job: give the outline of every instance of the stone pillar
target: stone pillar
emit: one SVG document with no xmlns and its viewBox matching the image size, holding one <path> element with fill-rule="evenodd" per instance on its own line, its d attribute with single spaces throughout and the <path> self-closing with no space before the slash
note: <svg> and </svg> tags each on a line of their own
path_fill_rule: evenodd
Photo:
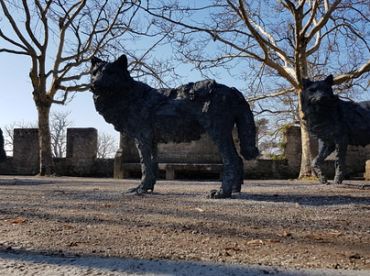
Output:
<svg viewBox="0 0 370 276">
<path fill-rule="evenodd" d="M 68 164 L 69 170 L 70 170 L 68 174 L 72 175 L 83 176 L 87 176 L 93 174 L 94 166 L 97 154 L 97 130 L 94 128 L 67 128 L 67 151 L 66 156 Z"/>
<path fill-rule="evenodd" d="M 290 170 L 294 171 L 294 174 L 298 174 L 300 169 L 301 155 L 302 148 L 301 145 L 301 140 L 300 127 L 298 126 L 290 126 L 286 128 L 285 133 L 285 147 L 284 152 L 286 160 L 287 159 Z"/>
<path fill-rule="evenodd" d="M 300 126 L 296 125 L 292 125 L 287 127 L 285 131 L 285 147 L 284 152 L 286 160 L 287 158 L 289 168 L 298 176 L 300 169 L 302 150 L 301 135 L 301 131 Z M 312 136 L 311 145 L 311 151 L 313 158 L 318 154 L 318 140 Z"/>
<path fill-rule="evenodd" d="M 18 128 L 14 128 L 13 153 L 14 173 L 22 175 L 36 175 L 39 171 L 39 148 L 38 129 L 34 128 L 24 129 Z"/>
<path fill-rule="evenodd" d="M 348 146 L 346 158 L 346 173 L 353 176 L 361 177 L 364 172 L 364 166 L 367 160 L 369 160 L 370 156 L 369 151 L 370 147 L 368 146 L 364 147 L 360 146 Z"/>
<path fill-rule="evenodd" d="M 364 177 L 366 181 L 369 181 L 370 179 L 370 160 L 368 160 L 366 161 L 365 170 Z"/>
<path fill-rule="evenodd" d="M 115 156 L 114 163 L 114 178 L 121 179 L 130 177 L 129 171 L 125 169 L 124 163 L 139 163 L 139 157 L 135 144 L 134 140 L 126 135 L 121 133 L 120 138 L 120 146 Z"/>
</svg>

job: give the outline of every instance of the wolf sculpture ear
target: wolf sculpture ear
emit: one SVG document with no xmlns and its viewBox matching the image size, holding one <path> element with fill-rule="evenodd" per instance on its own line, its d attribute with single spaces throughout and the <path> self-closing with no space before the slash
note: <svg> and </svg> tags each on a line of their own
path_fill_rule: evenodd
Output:
<svg viewBox="0 0 370 276">
<path fill-rule="evenodd" d="M 124 55 L 122 55 L 113 63 L 119 64 L 119 66 L 125 68 L 123 69 L 127 69 L 128 63 L 126 55 L 122 54 Z"/>
<path fill-rule="evenodd" d="M 304 88 L 310 85 L 312 82 L 310 79 L 303 78 L 302 81 L 303 86 Z"/>
<path fill-rule="evenodd" d="M 104 62 L 102 60 L 94 56 L 91 58 L 91 62 L 92 66 L 93 66 L 99 63 Z"/>
<path fill-rule="evenodd" d="M 330 85 L 331 87 L 333 85 L 333 81 L 334 79 L 333 75 L 328 75 L 330 76 L 326 77 L 324 81 Z"/>
</svg>

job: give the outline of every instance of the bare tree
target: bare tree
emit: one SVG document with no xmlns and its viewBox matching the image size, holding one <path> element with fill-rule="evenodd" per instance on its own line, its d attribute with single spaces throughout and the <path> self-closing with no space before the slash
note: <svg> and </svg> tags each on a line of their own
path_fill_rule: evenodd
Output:
<svg viewBox="0 0 370 276">
<path fill-rule="evenodd" d="M 133 3 L 137 1 L 79 0 L 68 1 L 64 0 L 45 0 L 41 1 L 35 0 L 30 1 L 22 0 L 0 0 L 0 15 L 2 19 L 0 27 L 0 53 L 22 55 L 30 59 L 30 77 L 33 89 L 32 94 L 37 109 L 40 147 L 40 175 L 48 175 L 53 173 L 54 169 L 52 154 L 49 115 L 52 104 L 64 104 L 71 92 L 86 91 L 89 87 L 87 80 L 88 71 L 86 65 L 93 55 L 102 54 L 103 50 L 110 51 L 114 49 L 124 50 L 126 46 L 116 40 L 126 35 L 131 39 L 136 36 L 144 35 L 150 31 L 149 27 L 143 27 L 144 31 L 136 30 L 137 22 L 134 20 L 138 13 L 138 9 Z M 142 66 L 136 66 L 136 71 L 143 67 L 144 54 L 135 60 Z M 155 33 L 150 36 L 155 37 L 161 34 Z"/>
<path fill-rule="evenodd" d="M 184 61 L 191 62 L 202 72 L 208 71 L 221 67 L 230 72 L 238 65 L 244 64 L 244 70 L 239 66 L 245 77 L 252 78 L 260 77 L 254 88 L 255 95 L 249 95 L 251 100 L 258 101 L 275 98 L 283 99 L 278 106 L 279 110 L 286 109 L 287 99 L 301 125 L 302 153 L 300 177 L 311 176 L 311 142 L 299 103 L 302 87 L 302 79 L 306 77 L 321 77 L 329 72 L 335 74 L 334 83 L 349 88 L 365 87 L 364 82 L 370 71 L 370 32 L 370 12 L 368 0 L 351 1 L 347 0 L 303 0 L 293 1 L 289 0 L 265 1 L 229 0 L 225 1 L 215 0 L 184 6 L 178 1 L 155 2 L 141 3 L 141 7 L 153 16 L 157 17 L 164 32 L 168 32 L 175 42 L 179 57 Z"/>
<path fill-rule="evenodd" d="M 98 143 L 97 158 L 110 158 L 114 157 L 115 154 L 118 149 L 118 143 L 115 138 L 111 135 L 106 133 L 99 133 L 98 138 Z"/>
<path fill-rule="evenodd" d="M 70 114 L 68 111 L 64 112 L 63 111 L 57 112 L 53 111 L 50 115 L 51 142 L 51 144 L 53 157 L 64 157 L 66 153 L 66 129 L 73 124 L 68 118 Z M 14 140 L 14 128 L 37 128 L 37 123 L 27 122 L 13 122 L 4 126 L 4 143 L 6 151 L 11 155 L 13 150 Z"/>
<path fill-rule="evenodd" d="M 13 122 L 4 126 L 3 130 L 4 140 L 4 146 L 5 150 L 7 153 L 7 155 L 12 155 L 13 151 L 14 139 L 14 129 L 17 128 L 34 128 L 37 126 L 34 123 L 21 121 L 22 122 Z"/>
<path fill-rule="evenodd" d="M 66 134 L 67 128 L 71 126 L 73 123 L 69 120 L 70 112 L 66 111 L 60 111 L 58 112 L 52 112 L 50 116 L 51 139 L 51 145 L 52 149 L 53 157 L 57 157 L 60 158 L 65 157 L 66 153 L 66 145 L 67 143 L 66 138 Z"/>
</svg>

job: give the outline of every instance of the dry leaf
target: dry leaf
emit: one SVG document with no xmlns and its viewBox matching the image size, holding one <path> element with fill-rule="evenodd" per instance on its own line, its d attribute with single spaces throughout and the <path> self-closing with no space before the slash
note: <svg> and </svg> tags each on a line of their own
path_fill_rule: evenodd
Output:
<svg viewBox="0 0 370 276">
<path fill-rule="evenodd" d="M 67 230 L 69 230 L 75 228 L 71 225 L 66 225 L 68 224 L 64 225 L 63 224 L 63 228 Z"/>
<path fill-rule="evenodd" d="M 254 239 L 256 240 L 251 240 L 246 243 L 249 245 L 262 245 L 265 243 L 263 241 L 259 239 Z"/>
<path fill-rule="evenodd" d="M 291 237 L 292 235 L 292 233 L 285 231 L 284 231 L 281 236 L 286 237 Z"/>
<path fill-rule="evenodd" d="M 66 245 L 69 247 L 74 247 L 78 246 L 78 242 L 70 242 L 70 243 Z"/>
<path fill-rule="evenodd" d="M 274 239 L 267 239 L 266 242 L 273 243 L 280 243 L 280 240 Z"/>
<path fill-rule="evenodd" d="M 342 232 L 335 230 L 332 231 L 328 233 L 328 234 L 332 236 L 338 237 L 342 235 Z"/>
<path fill-rule="evenodd" d="M 22 224 L 28 221 L 27 220 L 26 218 L 18 217 L 16 218 L 9 221 L 9 222 L 13 224 Z"/>
<path fill-rule="evenodd" d="M 242 250 L 236 245 L 234 246 L 229 246 L 224 249 L 227 251 L 237 251 L 235 252 L 240 251 Z"/>
</svg>

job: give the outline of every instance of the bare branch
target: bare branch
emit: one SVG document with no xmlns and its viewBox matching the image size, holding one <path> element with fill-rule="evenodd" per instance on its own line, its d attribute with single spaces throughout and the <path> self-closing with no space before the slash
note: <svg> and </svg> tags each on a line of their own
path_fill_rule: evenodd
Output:
<svg viewBox="0 0 370 276">
<path fill-rule="evenodd" d="M 23 35 L 14 19 L 10 13 L 6 4 L 4 0 L 0 0 L 0 4 L 3 10 L 4 14 L 6 18 L 9 22 L 14 32 L 21 41 L 22 42 L 24 46 L 33 58 L 36 58 L 36 52 L 35 50 Z"/>
<path fill-rule="evenodd" d="M 308 42 L 309 41 L 310 41 L 317 32 L 319 32 L 328 21 L 338 5 L 340 4 L 341 0 L 335 0 L 331 6 L 326 10 L 326 12 L 320 20 L 319 20 L 308 34 L 306 37 Z M 304 29 L 301 31 L 301 35 L 304 36 L 308 28 L 306 29 Z"/>
<path fill-rule="evenodd" d="M 265 40 L 253 26 L 252 22 L 250 21 L 245 8 L 243 0 L 239 0 L 239 9 L 229 0 L 227 0 L 228 4 L 237 12 L 244 21 L 247 27 L 250 31 L 252 35 L 256 40 L 265 54 L 263 62 L 276 70 L 283 77 L 287 80 L 294 86 L 298 85 L 295 74 L 292 71 L 288 66 L 288 60 L 286 55 L 281 53 L 284 52 Z M 279 54 L 279 56 L 283 58 L 285 62 L 285 66 L 282 66 L 269 58 L 269 48 L 271 48 Z"/>
<path fill-rule="evenodd" d="M 343 74 L 339 75 L 334 78 L 334 83 L 336 84 L 340 84 L 348 81 L 359 77 L 365 73 L 368 72 L 370 72 L 370 60 L 368 60 L 368 61 L 356 70 Z"/>
<path fill-rule="evenodd" d="M 22 0 L 23 8 L 26 16 L 25 27 L 27 31 L 27 33 L 31 39 L 34 44 L 41 50 L 42 50 L 42 46 L 38 40 L 36 38 L 34 34 L 34 30 L 31 29 L 31 17 L 27 0 Z"/>
<path fill-rule="evenodd" d="M 79 85 L 67 86 L 59 85 L 58 88 L 59 90 L 67 92 L 66 94 L 73 92 L 82 92 L 86 91 L 90 89 L 90 84 L 77 84 Z M 56 103 L 63 103 L 64 105 L 64 102 L 58 101 L 53 101 Z"/>
<path fill-rule="evenodd" d="M 251 102 L 262 100 L 267 98 L 271 98 L 280 96 L 285 95 L 289 93 L 295 92 L 295 88 L 293 87 L 289 88 L 285 88 L 273 93 L 264 95 L 256 96 L 252 97 L 248 97 L 247 99 L 250 103 Z"/>
<path fill-rule="evenodd" d="M 311 26 L 314 21 L 315 23 L 315 18 L 318 10 L 319 4 L 319 0 L 313 0 L 313 5 L 311 1 L 311 15 L 309 19 L 306 23 L 304 27 L 302 29 L 301 34 L 305 34 L 307 31 Z"/>
</svg>

